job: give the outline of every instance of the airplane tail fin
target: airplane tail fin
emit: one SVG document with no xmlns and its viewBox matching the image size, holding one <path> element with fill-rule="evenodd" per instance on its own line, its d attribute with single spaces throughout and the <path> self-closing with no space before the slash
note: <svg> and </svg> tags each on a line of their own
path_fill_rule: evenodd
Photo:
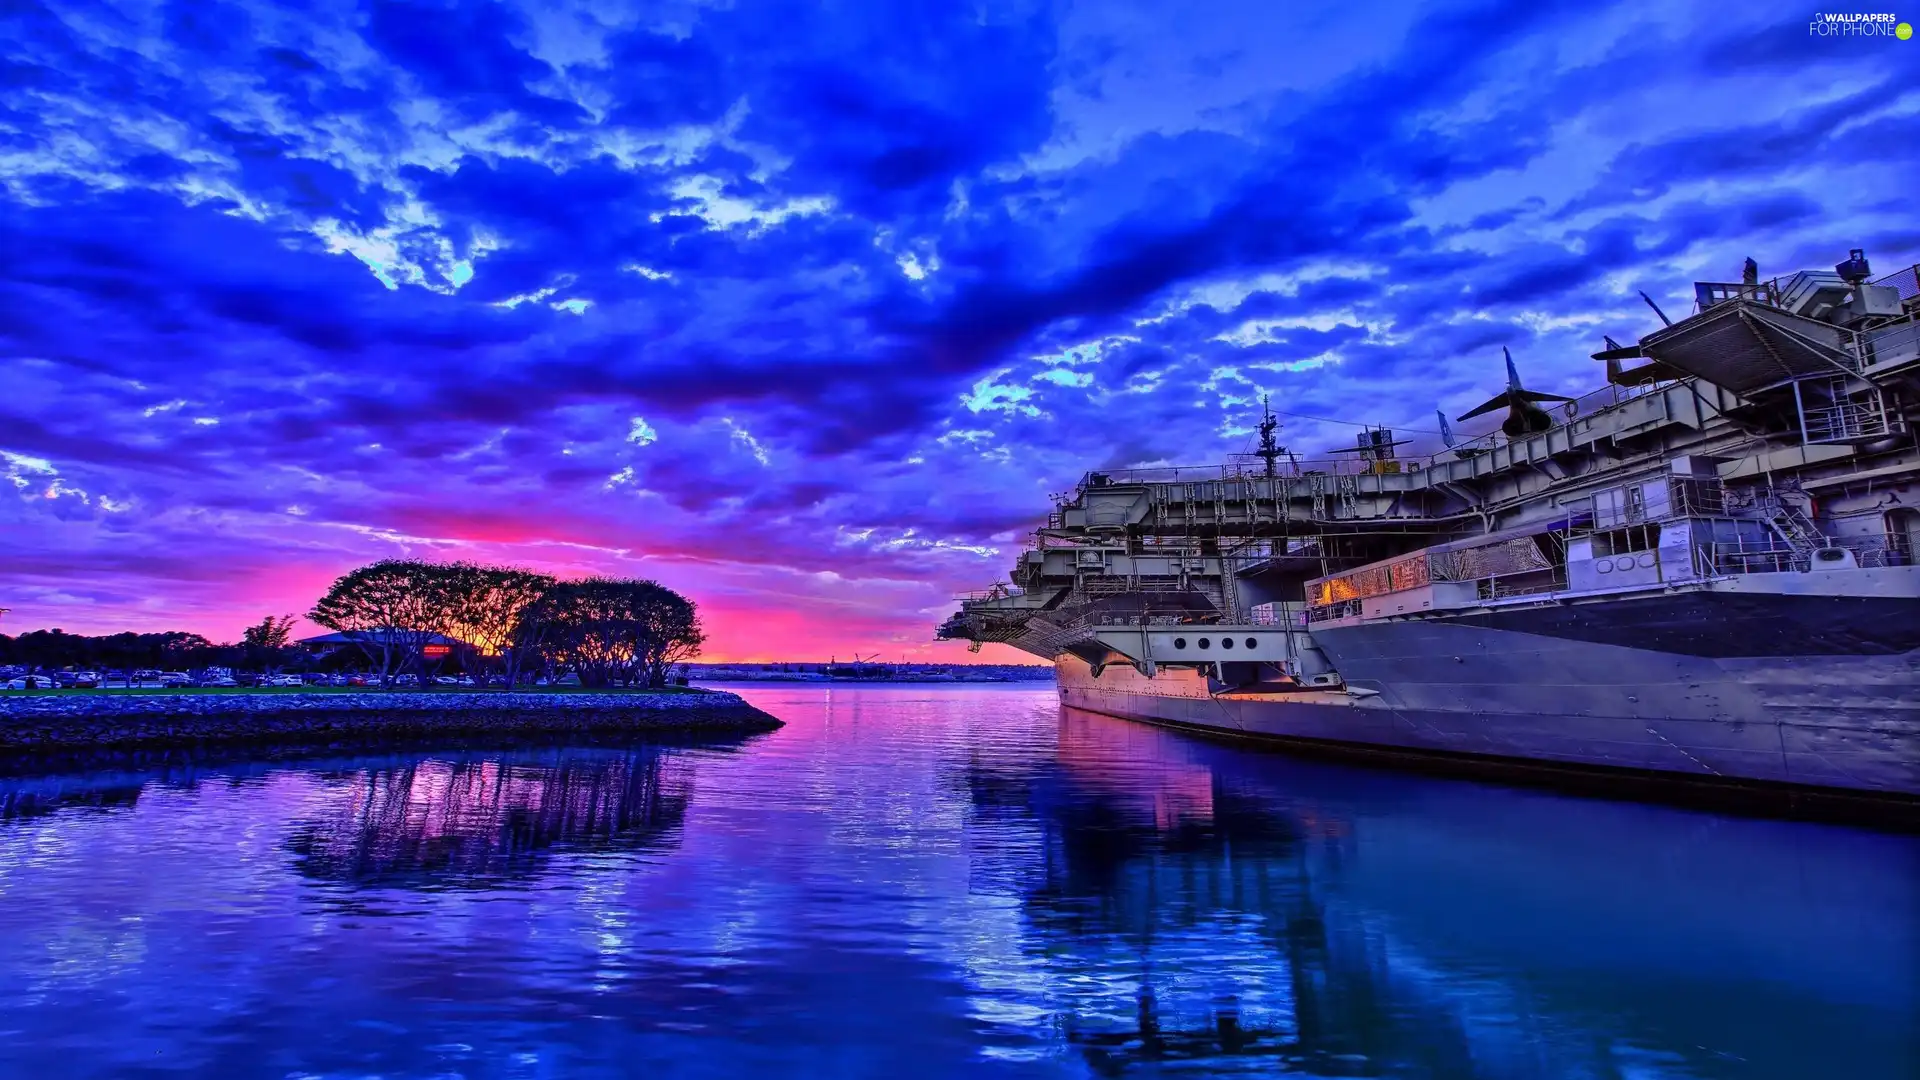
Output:
<svg viewBox="0 0 1920 1080">
<path fill-rule="evenodd" d="M 1506 391 L 1456 419 L 1462 421 L 1488 413 L 1500 408 L 1522 408 L 1526 403 L 1547 401 L 1568 402 L 1576 400 L 1566 396 L 1528 390 L 1523 387 L 1514 361 L 1508 348 L 1503 345 L 1503 353 L 1507 370 L 1508 384 Z"/>
<path fill-rule="evenodd" d="M 1498 409 L 1510 407 L 1515 401 L 1512 390 L 1498 395 L 1477 407 L 1455 418 L 1458 421 L 1463 421 L 1492 412 Z"/>
</svg>

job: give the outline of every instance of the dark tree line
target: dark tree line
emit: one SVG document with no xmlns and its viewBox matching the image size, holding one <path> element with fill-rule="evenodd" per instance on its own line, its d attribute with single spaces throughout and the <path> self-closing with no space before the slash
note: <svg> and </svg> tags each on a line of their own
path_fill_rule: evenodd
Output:
<svg viewBox="0 0 1920 1080">
<path fill-rule="evenodd" d="M 140 669 L 179 669 L 238 664 L 244 660 L 245 648 L 235 645 L 217 645 L 198 634 L 176 631 L 143 634 L 130 632 L 99 636 L 70 634 L 59 629 L 29 631 L 14 637 L 0 635 L 0 664 L 25 666 L 30 673 L 75 668 L 101 668 L 129 671 Z"/>
<path fill-rule="evenodd" d="M 411 674 L 425 683 L 443 653 L 455 655 L 467 672 L 484 677 L 496 669 L 509 687 L 537 671 L 552 679 L 565 670 L 575 671 L 585 686 L 663 686 L 672 665 L 696 656 L 704 638 L 693 603 L 683 596 L 652 581 L 599 578 L 565 581 L 524 570 L 462 562 L 436 563 L 413 560 L 386 560 L 358 568 L 338 579 L 307 616 L 316 623 L 349 636 L 379 673 L 383 687 Z"/>
<path fill-rule="evenodd" d="M 30 631 L 13 638 L 0 634 L 0 665 L 25 667 L 28 673 L 74 669 L 89 669 L 130 673 L 140 670 L 200 670 L 212 667 L 274 671 L 300 658 L 289 639 L 294 616 L 267 616 L 261 623 L 244 629 L 241 642 L 217 644 L 196 633 L 176 631 L 89 636 L 67 633 L 60 629 Z"/>
</svg>

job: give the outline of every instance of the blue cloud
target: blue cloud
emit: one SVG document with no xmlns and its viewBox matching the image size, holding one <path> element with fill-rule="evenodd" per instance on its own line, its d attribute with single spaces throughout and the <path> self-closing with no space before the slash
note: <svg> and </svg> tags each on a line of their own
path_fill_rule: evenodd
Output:
<svg viewBox="0 0 1920 1080">
<path fill-rule="evenodd" d="M 1432 410 L 1483 397 L 1508 346 L 1542 389 L 1588 389 L 1597 338 L 1646 328 L 1638 288 L 1682 306 L 1692 276 L 1830 262 L 1863 243 L 1886 266 L 1914 259 L 1920 239 L 1904 197 L 1920 146 L 1903 54 L 1810 38 L 1795 21 L 1717 6 L 1403 4 L 1297 13 L 1264 5 L 1114 9 L 1021 0 L 967 6 L 927 3 L 585 5 L 494 2 L 171 3 L 150 12 L 88 0 L 18 0 L 0 16 L 0 252 L 0 450 L 37 464 L 0 488 L 21 591 L 12 621 L 118 624 L 152 618 L 142 596 L 215 623 L 258 614 L 205 594 L 211 557 L 262 603 L 362 557 L 439 549 L 573 569 L 632 570 L 862 628 L 862 646 L 917 642 L 950 589 L 995 576 L 1046 500 L 1087 467 L 1213 459 L 1243 448 L 1262 393 L 1293 414 L 1286 437 L 1302 451 L 1351 441 L 1351 428 L 1311 417 L 1423 427 Z M 890 596 L 898 611 L 849 615 L 846 596 Z M 1782 75 L 1822 72 L 1814 92 Z"/>
</svg>

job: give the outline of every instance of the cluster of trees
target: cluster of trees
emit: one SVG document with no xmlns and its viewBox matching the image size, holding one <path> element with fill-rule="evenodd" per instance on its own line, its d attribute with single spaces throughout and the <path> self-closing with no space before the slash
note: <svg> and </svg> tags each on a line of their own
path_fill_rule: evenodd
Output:
<svg viewBox="0 0 1920 1080">
<path fill-rule="evenodd" d="M 149 669 L 155 670 L 213 666 L 242 658 L 240 647 L 216 645 L 199 634 L 175 631 L 139 634 L 131 632 L 100 636 L 70 634 L 60 629 L 30 631 L 11 638 L 0 634 L 0 664 L 25 666 L 30 671 L 75 668 L 100 668 L 122 670 Z"/>
<path fill-rule="evenodd" d="M 70 634 L 60 629 L 30 631 L 13 638 L 0 634 L 0 665 L 25 667 L 29 672 L 77 669 L 127 672 L 142 670 L 198 670 L 213 667 L 275 671 L 297 659 L 290 638 L 294 616 L 269 616 L 245 630 L 239 643 L 214 643 L 199 634 L 181 631 L 145 633 L 127 632 L 97 636 Z"/>
<path fill-rule="evenodd" d="M 362 566 L 338 579 L 308 615 L 313 622 L 346 635 L 378 670 L 383 686 L 411 673 L 426 681 L 442 651 L 454 653 L 468 673 L 483 676 L 498 668 L 509 687 L 537 670 L 550 677 L 570 667 L 587 686 L 664 686 L 671 666 L 696 656 L 704 639 L 694 604 L 679 593 L 648 580 L 596 578 L 569 581 L 510 567 L 393 559 Z"/>
</svg>

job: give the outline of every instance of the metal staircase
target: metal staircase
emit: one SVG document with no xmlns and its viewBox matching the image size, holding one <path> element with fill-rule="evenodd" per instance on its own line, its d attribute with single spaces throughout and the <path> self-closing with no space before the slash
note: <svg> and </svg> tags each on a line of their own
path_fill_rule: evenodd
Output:
<svg viewBox="0 0 1920 1080">
<path fill-rule="evenodd" d="M 1804 570 L 1810 567 L 1815 550 L 1827 546 L 1826 541 L 1817 524 L 1799 507 L 1775 494 L 1767 494 L 1758 499 L 1758 506 L 1765 514 L 1767 521 L 1791 548 L 1793 565 L 1796 570 Z"/>
</svg>

